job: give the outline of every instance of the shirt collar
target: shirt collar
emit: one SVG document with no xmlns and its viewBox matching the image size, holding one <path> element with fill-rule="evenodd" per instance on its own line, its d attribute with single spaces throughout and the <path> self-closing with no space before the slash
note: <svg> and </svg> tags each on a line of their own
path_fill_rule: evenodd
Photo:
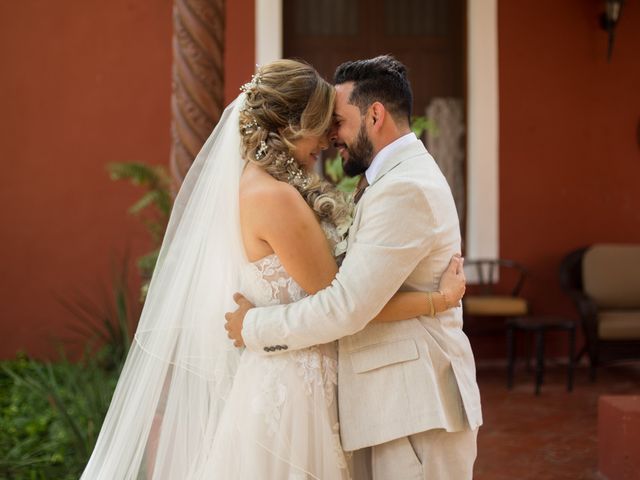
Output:
<svg viewBox="0 0 640 480">
<path fill-rule="evenodd" d="M 374 158 L 365 173 L 368 184 L 372 184 L 379 172 L 386 159 L 393 155 L 397 150 L 409 144 L 417 139 L 416 135 L 412 132 L 399 138 L 382 148 Z"/>
</svg>

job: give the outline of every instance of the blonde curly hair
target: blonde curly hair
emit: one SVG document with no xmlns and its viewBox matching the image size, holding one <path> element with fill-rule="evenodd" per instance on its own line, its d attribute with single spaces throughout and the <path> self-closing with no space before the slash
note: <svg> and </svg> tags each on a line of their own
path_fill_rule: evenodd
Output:
<svg viewBox="0 0 640 480">
<path fill-rule="evenodd" d="M 349 207 L 343 193 L 337 190 L 332 184 L 313 172 L 305 171 L 292 157 L 296 140 L 309 136 L 325 135 L 331 125 L 335 91 L 310 65 L 293 60 L 277 60 L 259 68 L 252 81 L 243 87 L 246 97 L 244 106 L 240 114 L 241 152 L 244 159 L 258 165 L 276 179 L 290 184 L 295 187 L 320 219 L 339 225 L 349 217 Z"/>
</svg>

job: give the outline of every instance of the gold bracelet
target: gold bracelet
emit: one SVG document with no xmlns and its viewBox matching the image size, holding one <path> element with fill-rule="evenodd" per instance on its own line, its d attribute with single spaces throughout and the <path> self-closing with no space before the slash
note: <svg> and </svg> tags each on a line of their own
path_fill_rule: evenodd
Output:
<svg viewBox="0 0 640 480">
<path fill-rule="evenodd" d="M 430 310 L 430 315 L 428 316 L 434 317 L 435 315 L 435 310 L 433 302 L 432 293 L 433 292 L 427 292 L 427 294 L 429 302 Z"/>
</svg>

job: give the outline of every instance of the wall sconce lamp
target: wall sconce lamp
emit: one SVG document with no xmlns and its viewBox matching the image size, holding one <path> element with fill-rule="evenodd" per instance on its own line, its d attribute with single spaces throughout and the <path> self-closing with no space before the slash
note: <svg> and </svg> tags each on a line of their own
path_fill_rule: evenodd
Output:
<svg viewBox="0 0 640 480">
<path fill-rule="evenodd" d="M 613 46 L 615 38 L 615 29 L 618 24 L 624 2 L 624 0 L 605 0 L 605 12 L 600 15 L 600 25 L 608 34 L 608 46 L 607 59 L 609 63 L 611 61 Z"/>
</svg>

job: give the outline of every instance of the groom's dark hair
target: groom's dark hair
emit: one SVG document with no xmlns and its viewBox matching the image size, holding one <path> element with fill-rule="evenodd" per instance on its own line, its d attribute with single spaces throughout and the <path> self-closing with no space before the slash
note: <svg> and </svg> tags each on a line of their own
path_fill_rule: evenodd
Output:
<svg viewBox="0 0 640 480">
<path fill-rule="evenodd" d="M 407 67 L 390 55 L 383 55 L 370 59 L 351 61 L 341 64 L 336 70 L 334 76 L 334 84 L 338 85 L 354 81 L 354 87 L 348 102 L 358 107 L 363 114 L 370 105 L 377 101 L 381 102 L 394 118 L 410 121 L 412 110 L 413 95 L 407 76 Z"/>
</svg>

